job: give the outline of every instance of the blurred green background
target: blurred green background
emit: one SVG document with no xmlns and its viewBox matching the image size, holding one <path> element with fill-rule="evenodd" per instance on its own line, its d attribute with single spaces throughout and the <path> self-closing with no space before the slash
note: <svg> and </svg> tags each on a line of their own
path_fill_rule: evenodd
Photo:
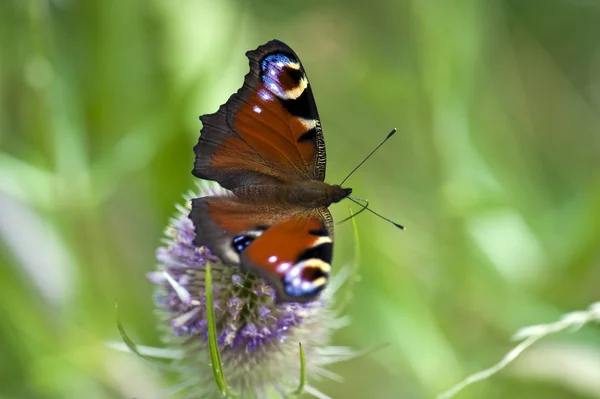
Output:
<svg viewBox="0 0 600 399">
<path fill-rule="evenodd" d="M 200 114 L 214 112 L 240 85 L 248 67 L 244 52 L 275 37 L 288 43 L 300 56 L 310 78 L 320 112 L 328 149 L 328 182 L 337 184 L 393 126 L 400 132 L 348 182 L 356 195 L 368 197 L 374 209 L 408 226 L 405 233 L 366 213 L 357 218 L 361 245 L 361 278 L 348 311 L 353 323 L 336 335 L 333 344 L 363 348 L 387 342 L 387 349 L 334 367 L 345 382 L 312 382 L 333 398 L 431 398 L 471 373 L 497 362 L 511 346 L 510 337 L 520 326 L 552 321 L 567 311 L 583 309 L 600 297 L 600 2 L 551 0 L 446 1 L 442 0 L 319 1 L 89 0 L 3 0 L 0 4 L 0 398 L 154 398 L 176 382 L 132 356 L 105 349 L 105 340 L 119 340 L 112 303 L 119 298 L 122 321 L 137 344 L 161 345 L 153 313 L 152 288 L 144 275 L 155 268 L 154 252 L 182 194 L 194 186 L 192 147 L 198 138 Z M 462 392 L 456 398 L 600 398 L 600 328 L 595 326 L 543 340 L 507 370 Z M 352 225 L 338 226 L 334 269 L 355 261 Z M 347 202 L 332 207 L 337 220 L 348 214 Z"/>
</svg>

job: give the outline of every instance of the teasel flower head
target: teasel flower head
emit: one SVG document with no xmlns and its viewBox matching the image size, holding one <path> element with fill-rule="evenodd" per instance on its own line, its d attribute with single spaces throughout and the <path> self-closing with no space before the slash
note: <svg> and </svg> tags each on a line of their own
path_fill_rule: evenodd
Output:
<svg viewBox="0 0 600 399">
<path fill-rule="evenodd" d="M 200 182 L 199 193 L 191 193 L 183 206 L 178 206 L 178 212 L 167 227 L 164 245 L 157 250 L 158 270 L 149 274 L 149 280 L 156 285 L 155 299 L 164 334 L 163 339 L 169 347 L 180 350 L 181 355 L 174 365 L 190 389 L 190 398 L 207 398 L 220 397 L 211 368 L 208 341 L 205 287 L 206 266 L 210 263 L 217 340 L 224 374 L 231 390 L 243 397 L 262 398 L 274 391 L 286 396 L 298 383 L 300 377 L 299 342 L 303 348 L 309 382 L 323 377 L 336 378 L 325 366 L 354 356 L 354 352 L 348 348 L 327 346 L 332 333 L 347 324 L 347 318 L 339 317 L 333 307 L 332 295 L 343 278 L 334 278 L 318 299 L 307 303 L 275 303 L 275 290 L 264 280 L 224 263 L 205 247 L 197 247 L 192 243 L 195 236 L 194 226 L 188 218 L 191 197 L 221 195 L 227 190 L 210 182 Z M 304 391 L 321 397 L 320 392 L 308 385 Z"/>
</svg>

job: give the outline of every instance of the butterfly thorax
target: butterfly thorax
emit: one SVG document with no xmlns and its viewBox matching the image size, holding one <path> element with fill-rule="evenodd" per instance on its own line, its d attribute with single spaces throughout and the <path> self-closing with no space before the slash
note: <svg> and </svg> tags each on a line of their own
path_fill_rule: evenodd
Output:
<svg viewBox="0 0 600 399">
<path fill-rule="evenodd" d="M 333 203 L 337 203 L 351 194 L 352 189 L 348 188 L 343 188 L 338 185 L 331 185 L 319 180 L 304 180 L 306 181 L 288 182 L 283 184 L 271 185 L 255 185 L 243 187 L 233 190 L 234 194 L 243 201 L 251 203 L 264 204 L 268 203 L 281 205 L 300 206 L 310 208 L 327 207 Z"/>
</svg>

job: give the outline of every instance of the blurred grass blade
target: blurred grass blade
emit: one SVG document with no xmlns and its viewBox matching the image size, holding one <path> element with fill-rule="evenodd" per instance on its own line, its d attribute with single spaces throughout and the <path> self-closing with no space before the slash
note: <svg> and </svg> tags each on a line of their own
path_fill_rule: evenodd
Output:
<svg viewBox="0 0 600 399">
<path fill-rule="evenodd" d="M 541 339 L 549 335 L 568 330 L 575 332 L 587 324 L 594 322 L 600 322 L 600 301 L 589 306 L 587 310 L 571 312 L 563 315 L 558 321 L 552 323 L 535 325 L 521 328 L 514 334 L 513 339 L 522 341 L 505 355 L 501 360 L 494 365 L 488 368 L 470 375 L 454 386 L 450 389 L 437 396 L 437 399 L 449 399 L 453 397 L 465 388 L 475 383 L 489 378 L 505 368 L 526 350 Z"/>
<path fill-rule="evenodd" d="M 208 342 L 212 368 L 215 381 L 222 395 L 227 398 L 234 397 L 227 385 L 222 366 L 222 362 L 218 346 L 216 330 L 216 326 L 214 313 L 212 289 L 212 278 L 210 265 L 207 261 L 206 268 L 205 282 L 206 298 L 206 306 L 208 329 Z"/>
<path fill-rule="evenodd" d="M 173 371 L 173 369 L 170 365 L 158 362 L 154 359 L 150 358 L 147 356 L 141 353 L 137 346 L 130 337 L 129 337 L 120 321 L 118 310 L 118 300 L 115 300 L 115 317 L 118 329 L 122 340 L 130 351 L 139 357 L 153 366 L 163 370 L 169 371 Z"/>
<path fill-rule="evenodd" d="M 306 365 L 304 351 L 301 343 L 299 343 L 300 365 L 300 379 L 298 388 L 294 391 L 293 395 L 299 396 L 303 393 L 306 382 Z"/>
<path fill-rule="evenodd" d="M 352 269 L 348 278 L 348 282 L 345 290 L 345 294 L 343 298 L 338 306 L 338 314 L 342 314 L 345 312 L 353 297 L 354 289 L 355 284 L 358 279 L 359 266 L 360 258 L 360 241 L 356 221 L 354 217 L 354 213 L 349 205 L 350 219 L 352 223 L 355 243 L 355 259 L 352 266 Z"/>
<path fill-rule="evenodd" d="M 118 310 L 118 300 L 115 300 L 115 316 L 118 329 L 121 337 L 123 341 L 127 346 L 129 350 L 140 357 L 145 358 L 138 350 L 136 345 L 130 338 L 127 334 L 120 320 Z"/>
<path fill-rule="evenodd" d="M 169 348 L 163 348 L 141 345 L 135 345 L 139 353 L 148 358 L 170 360 L 179 360 L 183 358 L 183 351 L 175 349 Z M 128 345 L 123 342 L 115 341 L 108 341 L 104 344 L 107 348 L 126 353 L 130 353 L 131 351 Z"/>
</svg>

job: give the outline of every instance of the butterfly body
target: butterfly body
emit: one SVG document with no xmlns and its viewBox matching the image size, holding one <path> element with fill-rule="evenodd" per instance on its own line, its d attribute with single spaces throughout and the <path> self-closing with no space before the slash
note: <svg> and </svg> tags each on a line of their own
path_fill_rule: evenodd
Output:
<svg viewBox="0 0 600 399">
<path fill-rule="evenodd" d="M 304 207 L 308 208 L 327 207 L 340 201 L 351 193 L 353 189 L 343 188 L 337 185 L 330 185 L 324 182 L 316 180 L 292 182 L 279 185 L 256 185 L 241 187 L 231 191 L 242 201 L 255 204 L 270 204 L 287 205 L 293 207 Z"/>
<path fill-rule="evenodd" d="M 194 148 L 196 156 L 193 174 L 199 178 L 216 181 L 228 191 L 224 194 L 193 199 L 190 217 L 196 229 L 195 245 L 208 247 L 225 262 L 255 273 L 269 281 L 277 290 L 276 301 L 306 301 L 314 299 L 325 286 L 330 272 L 333 243 L 333 222 L 327 207 L 350 195 L 351 189 L 325 183 L 325 145 L 320 122 L 311 88 L 300 60 L 291 48 L 282 42 L 273 40 L 246 54 L 250 61 L 250 72 L 246 75 L 243 86 L 214 114 L 204 115 L 200 118 L 203 126 L 198 143 Z"/>
</svg>

